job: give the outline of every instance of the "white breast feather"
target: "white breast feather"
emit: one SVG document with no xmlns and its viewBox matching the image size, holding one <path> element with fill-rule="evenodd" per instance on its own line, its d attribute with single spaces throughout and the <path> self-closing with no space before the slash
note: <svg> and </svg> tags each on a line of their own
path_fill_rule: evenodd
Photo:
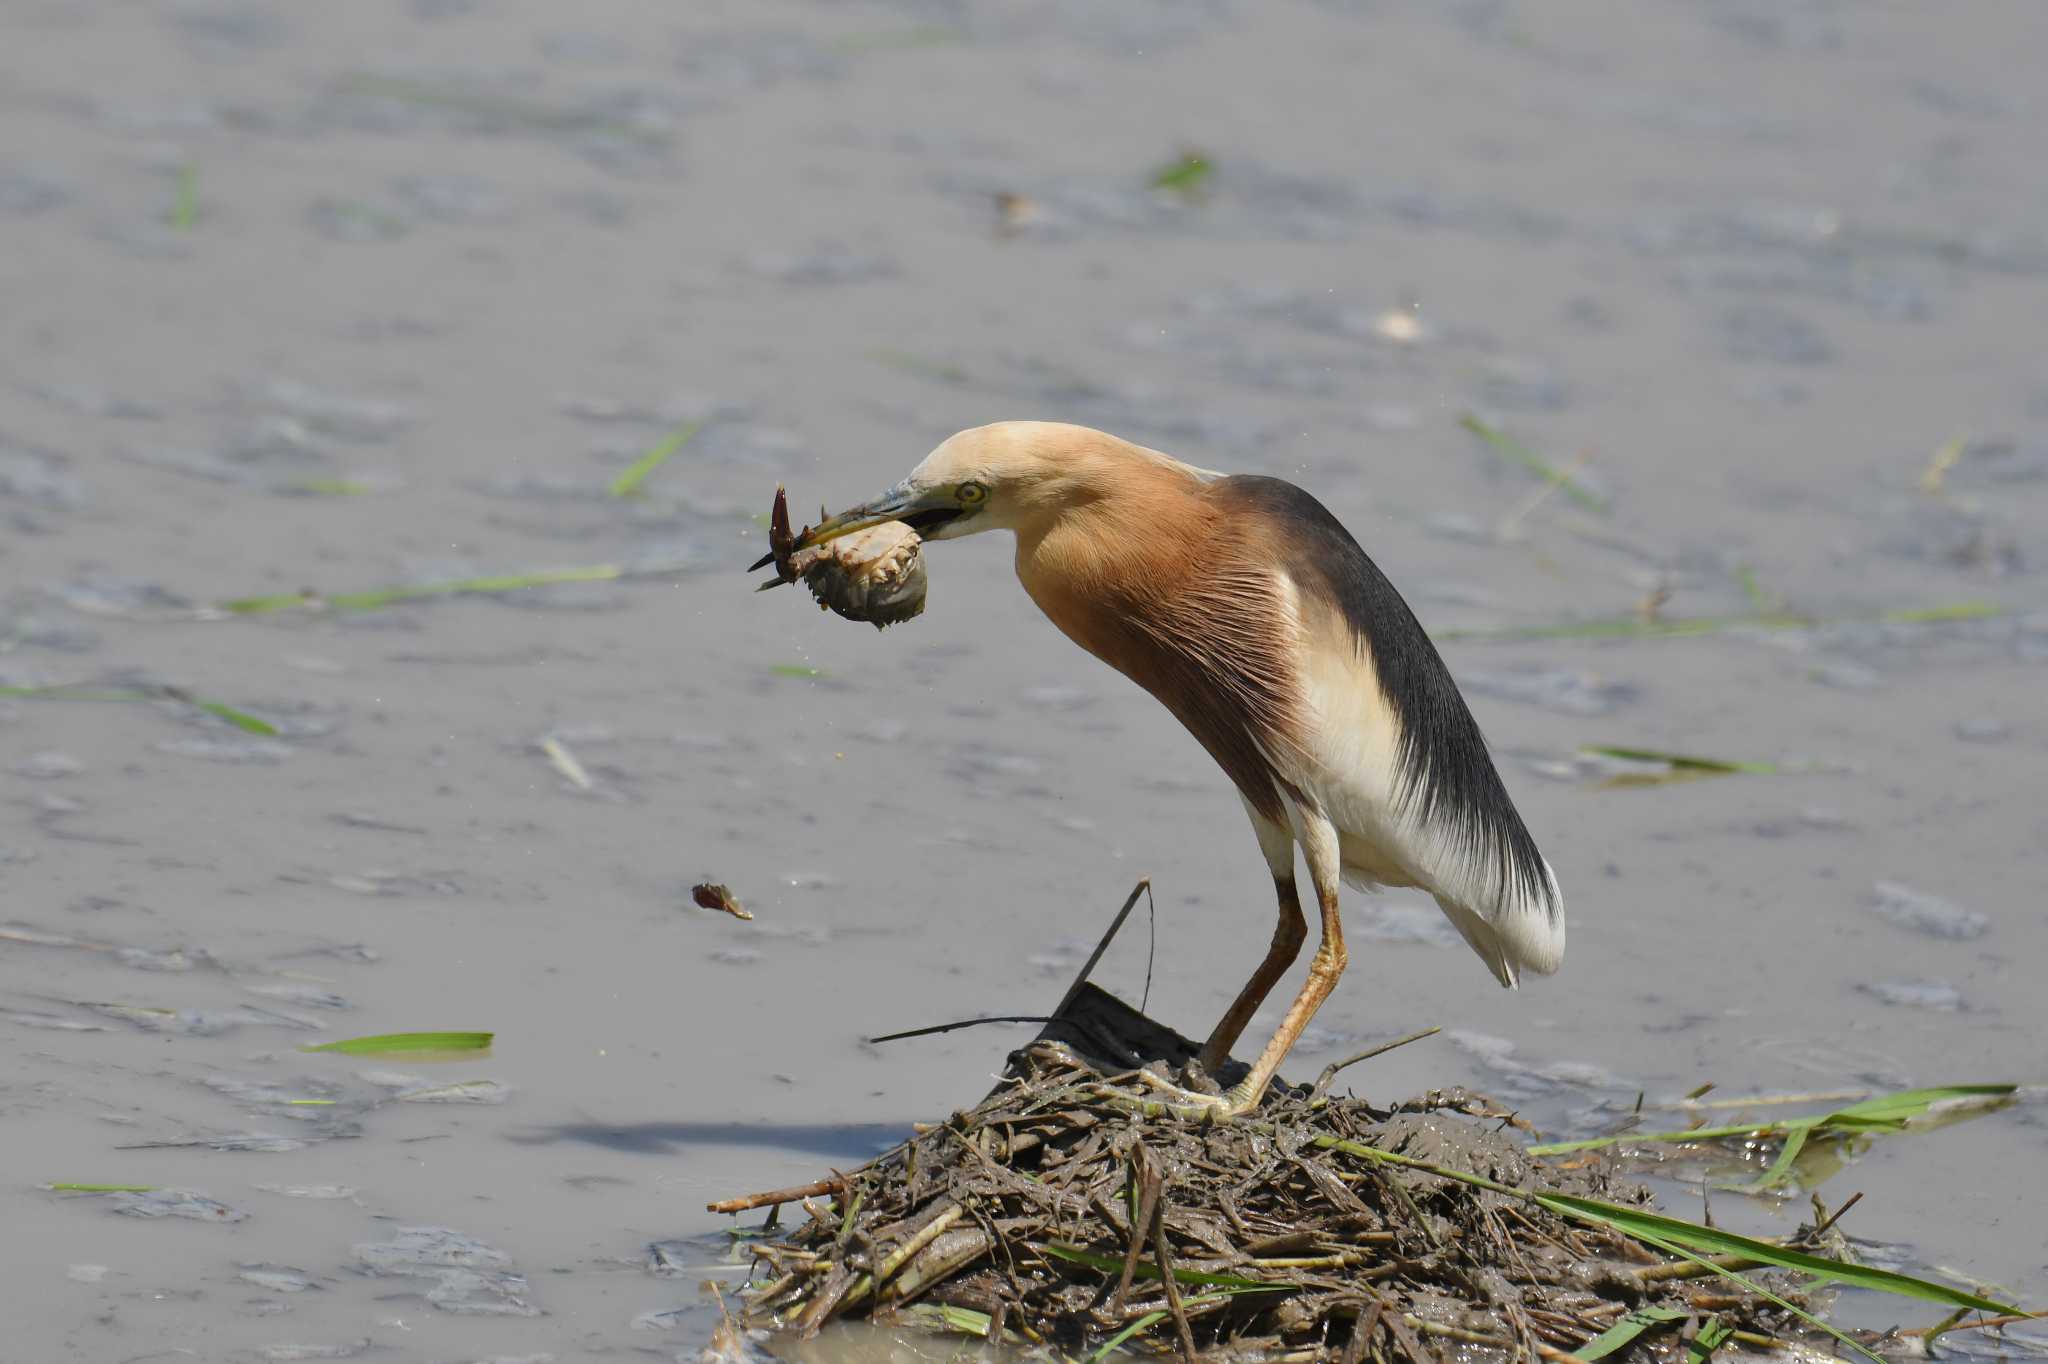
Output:
<svg viewBox="0 0 2048 1364">
<path fill-rule="evenodd" d="M 1413 886 L 1430 892 L 1461 935 L 1504 985 L 1513 987 L 1522 968 L 1548 975 L 1560 966 L 1566 941 L 1562 917 L 1505 890 L 1495 869 L 1437 829 L 1404 810 L 1398 797 L 1399 720 L 1381 690 L 1369 653 L 1299 637 L 1307 724 L 1304 745 L 1313 769 L 1281 773 L 1318 805 L 1340 832 L 1345 879 L 1364 887 Z M 1558 894 L 1555 879 L 1546 862 L 1544 870 L 1553 896 Z M 1287 593 L 1291 605 L 1297 600 L 1290 582 Z"/>
</svg>

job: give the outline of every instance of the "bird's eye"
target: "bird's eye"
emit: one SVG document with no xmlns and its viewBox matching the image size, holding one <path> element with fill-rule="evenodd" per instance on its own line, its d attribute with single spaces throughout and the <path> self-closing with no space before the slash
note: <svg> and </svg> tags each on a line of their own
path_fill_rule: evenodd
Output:
<svg viewBox="0 0 2048 1364">
<path fill-rule="evenodd" d="M 975 506 L 985 501 L 988 495 L 988 488 L 983 484 L 972 480 L 961 484 L 956 490 L 956 499 L 965 506 Z"/>
</svg>

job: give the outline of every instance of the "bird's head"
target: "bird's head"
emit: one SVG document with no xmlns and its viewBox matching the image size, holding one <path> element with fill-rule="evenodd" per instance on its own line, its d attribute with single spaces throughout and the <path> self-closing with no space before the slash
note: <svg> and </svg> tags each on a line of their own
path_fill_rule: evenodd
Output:
<svg viewBox="0 0 2048 1364">
<path fill-rule="evenodd" d="M 996 529 L 1024 530 L 1107 493 L 1118 478 L 1128 476 L 1133 463 L 1163 465 L 1198 477 L 1202 472 L 1097 431 L 1059 423 L 1010 421 L 964 430 L 945 440 L 899 483 L 878 496 L 828 518 L 798 540 L 799 549 L 889 521 L 904 521 L 926 541 L 955 538 Z"/>
</svg>

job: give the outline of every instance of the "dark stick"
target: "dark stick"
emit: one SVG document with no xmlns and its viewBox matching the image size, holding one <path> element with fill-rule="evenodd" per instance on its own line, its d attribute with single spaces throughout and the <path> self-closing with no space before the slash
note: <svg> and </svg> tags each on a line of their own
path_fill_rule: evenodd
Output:
<svg viewBox="0 0 2048 1364">
<path fill-rule="evenodd" d="M 962 1020 L 901 1031 L 877 1036 L 867 1039 L 871 1043 L 880 1043 L 922 1036 L 938 1034 L 984 1024 L 997 1023 L 1044 1023 L 1052 1021 L 1052 1016 L 991 1016 Z"/>
<path fill-rule="evenodd" d="M 1829 1216 L 1815 1228 L 1809 1240 L 1815 1242 L 1828 1230 L 1863 1197 L 1863 1192 L 1857 1191 Z"/>
<path fill-rule="evenodd" d="M 1148 955 L 1146 975 L 1139 1011 L 1142 1015 L 1149 1006 L 1149 993 L 1152 985 L 1156 950 L 1156 903 L 1148 878 L 1145 883 L 1148 908 Z"/>
<path fill-rule="evenodd" d="M 1061 1018 L 1078 996 L 1083 986 L 1132 911 L 1141 893 L 1149 891 L 1151 882 L 1149 877 L 1140 879 L 1053 1013 L 1052 1018 Z"/>
</svg>

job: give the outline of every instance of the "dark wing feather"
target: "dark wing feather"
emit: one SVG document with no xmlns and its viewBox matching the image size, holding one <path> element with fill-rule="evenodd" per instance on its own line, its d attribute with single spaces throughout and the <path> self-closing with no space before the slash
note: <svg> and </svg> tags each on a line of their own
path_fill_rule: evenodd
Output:
<svg viewBox="0 0 2048 1364">
<path fill-rule="evenodd" d="M 1368 650 L 1382 690 L 1398 719 L 1400 771 L 1395 789 L 1406 813 L 1445 833 L 1454 849 L 1492 872 L 1504 893 L 1529 905 L 1543 905 L 1553 924 L 1561 912 L 1541 855 L 1498 775 L 1480 730 L 1440 655 L 1405 601 L 1342 524 L 1311 494 L 1283 480 L 1262 476 L 1234 476 L 1211 485 L 1214 497 L 1278 524 L 1289 571 L 1295 582 L 1341 611 L 1358 646 Z"/>
</svg>

